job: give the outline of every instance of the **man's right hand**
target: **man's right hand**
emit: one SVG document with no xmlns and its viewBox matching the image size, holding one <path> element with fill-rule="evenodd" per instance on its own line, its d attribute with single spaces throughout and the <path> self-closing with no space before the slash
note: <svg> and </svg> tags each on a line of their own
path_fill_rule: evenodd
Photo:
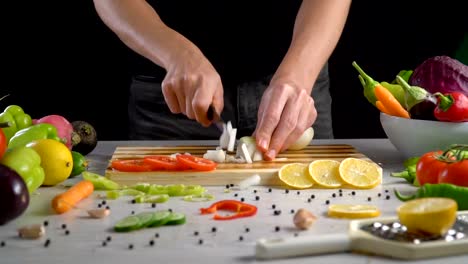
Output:
<svg viewBox="0 0 468 264">
<path fill-rule="evenodd" d="M 223 95 L 223 88 L 220 76 L 209 61 L 198 51 L 191 50 L 180 53 L 173 59 L 166 69 L 167 73 L 162 83 L 162 91 L 168 106 L 172 113 L 182 113 L 206 127 L 211 124 L 211 120 L 207 119 L 207 110 L 212 103 L 217 113 L 221 112 L 224 106 Z"/>
</svg>

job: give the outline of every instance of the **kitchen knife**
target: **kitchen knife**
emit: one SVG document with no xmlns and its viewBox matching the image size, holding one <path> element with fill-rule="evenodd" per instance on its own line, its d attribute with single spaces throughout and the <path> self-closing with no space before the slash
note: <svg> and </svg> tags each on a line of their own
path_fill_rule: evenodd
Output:
<svg viewBox="0 0 468 264">
<path fill-rule="evenodd" d="M 223 128 L 224 122 L 220 114 L 217 113 L 213 105 L 211 103 L 210 105 L 207 112 L 207 116 L 208 120 L 213 121 L 213 122 L 220 131 L 223 131 Z"/>
</svg>

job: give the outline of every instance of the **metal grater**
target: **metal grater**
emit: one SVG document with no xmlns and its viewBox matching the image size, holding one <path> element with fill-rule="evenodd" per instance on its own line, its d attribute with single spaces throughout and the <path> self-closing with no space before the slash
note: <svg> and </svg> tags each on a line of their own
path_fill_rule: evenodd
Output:
<svg viewBox="0 0 468 264">
<path fill-rule="evenodd" d="M 363 225 L 361 229 L 370 233 L 378 237 L 389 240 L 418 244 L 430 241 L 444 240 L 448 242 L 468 238 L 468 215 L 458 215 L 456 221 L 452 228 L 444 235 L 434 235 L 419 233 L 412 233 L 408 232 L 405 226 L 401 224 L 397 221 L 387 223 L 375 222 L 367 225 Z"/>
</svg>

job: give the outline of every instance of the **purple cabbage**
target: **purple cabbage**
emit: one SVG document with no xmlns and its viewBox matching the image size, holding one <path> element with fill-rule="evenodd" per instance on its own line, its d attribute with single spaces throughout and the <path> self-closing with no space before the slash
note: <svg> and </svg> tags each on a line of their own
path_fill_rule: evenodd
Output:
<svg viewBox="0 0 468 264">
<path fill-rule="evenodd" d="M 431 93 L 441 92 L 440 93 L 460 92 L 468 96 L 468 66 L 453 58 L 444 55 L 442 56 L 437 56 L 427 59 L 416 68 L 408 81 L 410 85 L 422 87 Z"/>
</svg>

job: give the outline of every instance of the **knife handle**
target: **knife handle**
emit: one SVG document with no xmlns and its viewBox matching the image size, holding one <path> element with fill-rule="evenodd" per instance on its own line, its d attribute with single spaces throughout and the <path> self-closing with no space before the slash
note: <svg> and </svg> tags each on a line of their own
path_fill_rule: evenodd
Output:
<svg viewBox="0 0 468 264">
<path fill-rule="evenodd" d="M 271 259 L 291 257 L 322 254 L 327 253 L 336 253 L 349 251 L 351 242 L 348 234 L 330 234 L 330 235 L 296 237 L 272 239 L 259 239 L 256 244 L 255 253 L 257 259 Z"/>
</svg>

